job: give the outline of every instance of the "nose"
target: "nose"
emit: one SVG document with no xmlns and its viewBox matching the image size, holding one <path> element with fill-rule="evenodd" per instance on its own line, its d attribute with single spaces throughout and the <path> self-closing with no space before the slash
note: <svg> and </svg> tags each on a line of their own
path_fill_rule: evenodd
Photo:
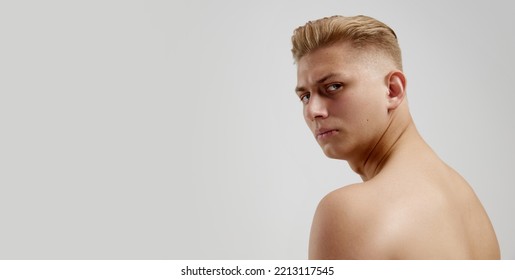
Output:
<svg viewBox="0 0 515 280">
<path fill-rule="evenodd" d="M 328 115 L 327 105 L 325 100 L 316 94 L 315 94 L 310 97 L 310 98 L 308 103 L 306 104 L 305 109 L 305 115 L 306 119 L 310 120 L 314 120 L 318 118 L 326 118 Z"/>
</svg>

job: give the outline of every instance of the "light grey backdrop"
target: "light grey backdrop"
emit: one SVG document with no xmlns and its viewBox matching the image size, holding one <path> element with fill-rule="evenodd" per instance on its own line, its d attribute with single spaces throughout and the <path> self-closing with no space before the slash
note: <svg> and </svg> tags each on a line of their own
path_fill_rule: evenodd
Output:
<svg viewBox="0 0 515 280">
<path fill-rule="evenodd" d="M 515 246 L 513 162 L 515 155 L 514 113 L 515 11 L 510 1 L 476 1 L 454 4 L 449 1 L 113 1 L 0 1 L 0 259 L 305 259 L 310 226 L 317 202 L 332 189 L 359 181 L 345 163 L 325 158 L 303 122 L 300 103 L 293 93 L 296 79 L 289 41 L 293 29 L 309 20 L 336 14 L 366 14 L 384 21 L 396 30 L 403 50 L 410 106 L 419 130 L 435 151 L 471 183 L 491 217 L 501 245 L 503 258 L 515 259 Z"/>
</svg>

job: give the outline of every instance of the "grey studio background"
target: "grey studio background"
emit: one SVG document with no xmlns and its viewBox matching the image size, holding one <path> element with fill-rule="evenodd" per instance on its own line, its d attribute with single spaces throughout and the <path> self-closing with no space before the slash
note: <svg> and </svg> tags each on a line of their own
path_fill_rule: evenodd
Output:
<svg viewBox="0 0 515 280">
<path fill-rule="evenodd" d="M 515 156 L 514 111 L 515 20 L 513 4 L 506 1 L 283 1 L 0 1 L 0 259 L 306 259 L 311 219 L 319 200 L 331 190 L 360 180 L 344 162 L 326 159 L 303 122 L 300 102 L 295 98 L 296 70 L 289 50 L 292 30 L 306 21 L 336 14 L 373 16 L 393 27 L 400 39 L 408 82 L 409 102 L 417 127 L 434 150 L 469 181 L 483 203 L 495 227 L 504 259 L 515 259 L 513 160 Z"/>
</svg>

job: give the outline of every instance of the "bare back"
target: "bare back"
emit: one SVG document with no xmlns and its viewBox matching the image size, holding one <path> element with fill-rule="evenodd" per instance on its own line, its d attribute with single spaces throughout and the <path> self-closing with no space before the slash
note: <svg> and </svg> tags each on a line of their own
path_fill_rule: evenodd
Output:
<svg viewBox="0 0 515 280">
<path fill-rule="evenodd" d="M 400 153 L 372 180 L 336 190 L 325 197 L 320 204 L 313 225 L 310 244 L 310 258 L 349 259 L 499 259 L 500 255 L 498 243 L 493 228 L 487 215 L 480 202 L 467 182 L 457 173 L 446 165 L 427 149 L 415 155 L 411 153 Z"/>
</svg>

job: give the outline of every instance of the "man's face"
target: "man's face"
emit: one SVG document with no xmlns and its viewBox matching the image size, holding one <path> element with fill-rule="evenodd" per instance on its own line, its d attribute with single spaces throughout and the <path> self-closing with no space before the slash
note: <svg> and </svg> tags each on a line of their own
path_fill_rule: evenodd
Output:
<svg viewBox="0 0 515 280">
<path fill-rule="evenodd" d="M 352 47 L 349 43 L 343 42 L 318 49 L 302 57 L 298 62 L 298 80 L 296 92 L 303 104 L 303 112 L 305 120 L 308 126 L 326 155 L 331 158 L 350 160 L 357 157 L 366 157 L 368 152 L 377 142 L 388 125 L 388 117 L 387 98 L 389 91 L 387 80 L 391 63 L 385 56 L 371 49 L 359 50 Z"/>
</svg>

